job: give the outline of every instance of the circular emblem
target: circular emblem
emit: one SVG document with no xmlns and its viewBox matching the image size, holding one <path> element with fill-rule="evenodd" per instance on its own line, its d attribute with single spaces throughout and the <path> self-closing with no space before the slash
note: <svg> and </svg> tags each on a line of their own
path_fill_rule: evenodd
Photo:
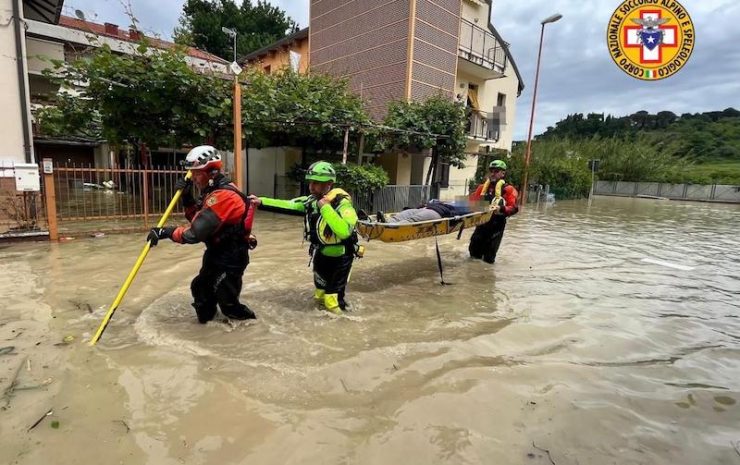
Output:
<svg viewBox="0 0 740 465">
<path fill-rule="evenodd" d="M 206 203 L 208 206 L 212 206 L 217 203 L 217 199 L 215 195 L 211 195 L 207 200 Z"/>
<path fill-rule="evenodd" d="M 610 20 L 607 30 L 607 42 L 612 60 L 626 73 L 635 78 L 643 80 L 655 80 L 667 78 L 679 71 L 686 63 L 691 55 L 695 41 L 694 25 L 686 9 L 676 0 L 625 0 L 615 11 Z"/>
</svg>

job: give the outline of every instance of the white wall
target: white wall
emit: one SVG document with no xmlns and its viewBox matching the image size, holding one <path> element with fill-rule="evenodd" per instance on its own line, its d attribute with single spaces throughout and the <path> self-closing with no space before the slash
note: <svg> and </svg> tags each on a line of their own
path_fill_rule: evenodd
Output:
<svg viewBox="0 0 740 465">
<path fill-rule="evenodd" d="M 266 147 L 268 148 L 258 149 L 250 148 L 248 160 L 249 168 L 249 183 L 248 193 L 260 196 L 277 197 L 292 197 L 298 194 L 294 191 L 284 192 L 286 190 L 280 188 L 284 186 L 285 182 L 278 182 L 277 191 L 276 193 L 275 178 L 276 174 L 282 180 L 286 173 L 291 168 L 294 163 L 300 162 L 301 156 L 300 148 L 290 147 Z"/>
<path fill-rule="evenodd" d="M 0 107 L 4 113 L 3 121 L 0 125 L 0 139 L 2 143 L 0 150 L 0 160 L 22 163 L 26 161 L 24 146 L 24 125 L 28 126 L 30 134 L 30 112 L 22 115 L 21 96 L 21 87 L 18 77 L 15 24 L 11 19 L 13 15 L 13 0 L 0 0 L 0 24 L 7 27 L 0 27 Z M 27 91 L 25 97 L 28 106 L 30 109 L 30 102 Z M 28 88 L 28 80 L 24 73 L 26 92 Z M 23 37 L 25 33 L 22 27 L 21 31 Z M 25 48 L 24 39 L 21 45 Z"/>
</svg>

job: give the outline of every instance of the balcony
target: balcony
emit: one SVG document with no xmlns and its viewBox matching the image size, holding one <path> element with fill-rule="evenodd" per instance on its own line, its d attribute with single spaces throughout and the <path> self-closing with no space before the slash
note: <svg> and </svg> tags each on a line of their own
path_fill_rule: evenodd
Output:
<svg viewBox="0 0 740 465">
<path fill-rule="evenodd" d="M 466 72 L 482 79 L 492 79 L 503 77 L 507 62 L 506 52 L 502 44 L 491 32 L 476 25 L 468 20 L 462 19 L 460 27 L 460 36 L 458 50 L 460 68 Z"/>
<path fill-rule="evenodd" d="M 491 113 L 471 110 L 468 119 L 466 129 L 468 138 L 475 140 L 490 142 L 496 142 L 500 139 L 501 126 L 506 125 L 505 114 L 505 107 L 494 107 Z"/>
</svg>

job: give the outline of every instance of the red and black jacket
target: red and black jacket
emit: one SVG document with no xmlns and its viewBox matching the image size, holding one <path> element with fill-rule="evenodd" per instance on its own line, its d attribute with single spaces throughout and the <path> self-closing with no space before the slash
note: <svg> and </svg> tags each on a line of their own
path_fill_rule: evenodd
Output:
<svg viewBox="0 0 740 465">
<path fill-rule="evenodd" d="M 221 174 L 213 180 L 213 185 L 204 189 L 199 200 L 195 201 L 192 197 L 183 199 L 185 207 L 185 214 L 190 224 L 176 228 L 172 235 L 172 240 L 179 243 L 190 244 L 201 242 L 205 243 L 207 248 L 207 257 L 225 265 L 240 267 L 248 263 L 248 243 L 247 238 L 250 232 L 245 229 L 245 219 L 250 208 L 250 203 L 232 182 Z"/>
</svg>

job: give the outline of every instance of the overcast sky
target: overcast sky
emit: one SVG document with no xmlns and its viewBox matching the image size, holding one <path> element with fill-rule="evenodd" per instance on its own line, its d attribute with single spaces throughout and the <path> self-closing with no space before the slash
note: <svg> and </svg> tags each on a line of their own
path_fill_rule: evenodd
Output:
<svg viewBox="0 0 740 465">
<path fill-rule="evenodd" d="M 653 112 L 668 110 L 677 113 L 711 111 L 731 107 L 740 108 L 740 0 L 681 0 L 692 18 L 696 32 L 696 43 L 693 54 L 684 68 L 666 80 L 646 82 L 629 77 L 612 62 L 606 44 L 606 29 L 609 18 L 621 2 L 616 0 L 494 0 L 493 23 L 509 46 L 527 87 L 518 100 L 514 139 L 525 139 L 529 120 L 541 19 L 557 12 L 563 14 L 563 19 L 546 27 L 535 123 L 535 135 L 571 113 L 605 112 L 615 115 L 625 115 L 641 110 Z M 178 21 L 182 7 L 183 0 L 130 0 L 142 30 L 169 38 Z M 64 13 L 72 16 L 76 8 L 97 22 L 112 22 L 126 27 L 129 23 L 121 0 L 66 0 Z M 308 0 L 272 0 L 303 27 L 308 25 Z"/>
</svg>

